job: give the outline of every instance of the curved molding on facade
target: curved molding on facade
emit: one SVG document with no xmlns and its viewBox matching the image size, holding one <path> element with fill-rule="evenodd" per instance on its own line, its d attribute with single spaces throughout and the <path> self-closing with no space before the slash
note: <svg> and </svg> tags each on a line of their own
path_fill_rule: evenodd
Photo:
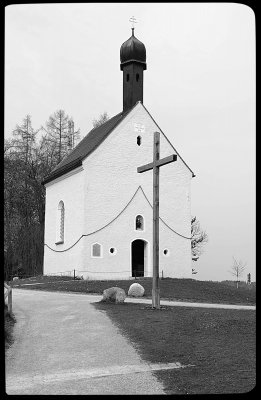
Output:
<svg viewBox="0 0 261 400">
<path fill-rule="evenodd" d="M 64 250 L 56 250 L 51 248 L 48 244 L 43 244 L 46 246 L 51 250 L 55 252 L 64 252 L 69 250 L 73 247 L 80 241 L 82 237 L 86 237 L 94 234 L 104 229 L 114 222 L 114 221 L 120 217 L 130 204 L 136 195 L 140 188 L 142 192 L 149 205 L 153 208 L 152 204 L 151 204 L 146 195 L 142 187 L 140 186 L 139 186 L 130 200 L 127 204 L 115 218 L 114 218 L 108 223 L 102 227 L 94 231 L 87 234 L 83 234 L 73 245 L 68 248 Z M 191 237 L 188 237 L 181 234 L 177 232 L 168 225 L 159 216 L 159 220 L 168 228 L 173 232 L 179 236 L 184 238 L 187 239 L 191 240 Z M 145 232 L 143 231 L 135 231 L 138 232 Z M 140 215 L 142 214 L 138 214 L 136 215 Z M 136 221 L 136 216 L 135 219 Z"/>
</svg>

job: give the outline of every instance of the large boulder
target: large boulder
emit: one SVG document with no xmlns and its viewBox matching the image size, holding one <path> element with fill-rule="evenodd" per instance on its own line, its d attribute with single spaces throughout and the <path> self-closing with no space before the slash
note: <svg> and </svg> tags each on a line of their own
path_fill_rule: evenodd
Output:
<svg viewBox="0 0 261 400">
<path fill-rule="evenodd" d="M 142 297 L 144 294 L 145 290 L 143 286 L 137 283 L 133 283 L 129 288 L 128 292 L 128 296 L 135 297 Z"/>
<path fill-rule="evenodd" d="M 105 289 L 103 292 L 103 296 L 102 301 L 104 302 L 108 302 L 123 303 L 126 297 L 126 294 L 124 290 L 118 287 L 110 287 L 112 288 Z"/>
</svg>

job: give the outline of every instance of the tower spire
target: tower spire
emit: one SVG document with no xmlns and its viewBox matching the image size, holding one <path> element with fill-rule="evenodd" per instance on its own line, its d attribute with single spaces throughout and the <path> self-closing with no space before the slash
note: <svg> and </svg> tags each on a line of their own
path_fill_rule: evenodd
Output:
<svg viewBox="0 0 261 400">
<path fill-rule="evenodd" d="M 121 61 L 120 68 L 123 72 L 123 110 L 125 111 L 135 105 L 138 101 L 143 102 L 143 71 L 146 70 L 146 49 L 143 43 L 138 40 L 134 35 L 134 24 L 138 22 L 136 20 L 133 15 L 129 20 L 132 24 L 132 36 L 126 41 L 122 45 L 120 51 L 120 59 Z"/>
<path fill-rule="evenodd" d="M 132 32 L 132 36 L 134 36 L 134 30 L 135 28 L 134 24 L 138 22 L 137 21 L 133 15 L 129 20 L 132 24 L 132 28 L 131 26 Z"/>
</svg>

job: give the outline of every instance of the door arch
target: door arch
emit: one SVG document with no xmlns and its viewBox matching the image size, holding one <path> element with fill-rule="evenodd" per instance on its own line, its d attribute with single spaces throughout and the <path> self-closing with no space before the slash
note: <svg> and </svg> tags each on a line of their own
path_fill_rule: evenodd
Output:
<svg viewBox="0 0 261 400">
<path fill-rule="evenodd" d="M 131 267 L 132 277 L 143 277 L 144 275 L 144 270 L 147 269 L 147 248 L 148 244 L 145 240 L 141 239 L 135 239 L 131 244 Z"/>
</svg>

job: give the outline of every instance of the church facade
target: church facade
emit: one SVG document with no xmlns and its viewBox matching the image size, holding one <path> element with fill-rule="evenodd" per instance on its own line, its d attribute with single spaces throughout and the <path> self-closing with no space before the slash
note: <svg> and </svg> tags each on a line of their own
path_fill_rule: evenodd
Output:
<svg viewBox="0 0 261 400">
<path fill-rule="evenodd" d="M 143 104 L 143 74 L 146 67 L 146 48 L 135 36 L 133 28 L 132 35 L 121 47 L 121 69 L 123 73 L 123 111 L 100 126 L 91 130 L 65 159 L 61 161 L 43 183 L 46 189 L 44 268 L 44 275 L 70 273 L 74 270 L 85 279 L 129 279 L 136 276 L 153 277 L 153 197 L 152 170 L 141 174 L 137 172 L 137 167 L 151 162 L 153 157 L 153 136 L 155 131 L 160 132 L 160 158 L 166 157 L 172 154 L 178 155 L 176 161 L 160 168 L 159 274 L 165 277 L 191 277 L 191 247 L 190 236 L 191 232 L 190 191 L 191 179 L 194 174 L 167 138 Z"/>
</svg>

